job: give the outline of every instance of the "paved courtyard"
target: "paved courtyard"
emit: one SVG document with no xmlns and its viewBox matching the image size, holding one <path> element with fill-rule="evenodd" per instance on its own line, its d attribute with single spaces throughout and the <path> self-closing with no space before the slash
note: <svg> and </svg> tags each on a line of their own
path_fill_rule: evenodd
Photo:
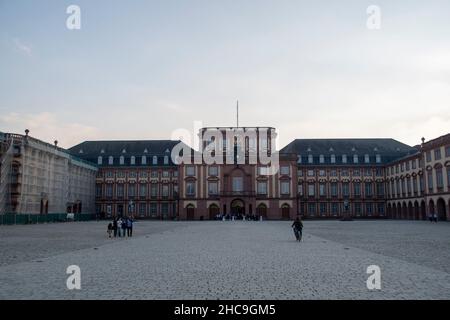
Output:
<svg viewBox="0 0 450 320">
<path fill-rule="evenodd" d="M 0 299 L 237 299 L 450 299 L 450 223 L 433 224 L 420 221 L 305 221 L 304 242 L 298 244 L 295 240 L 288 221 L 242 222 L 205 221 L 201 222 L 144 221 L 135 223 L 134 238 L 107 239 L 105 222 L 85 222 L 20 226 L 0 226 Z M 66 267 L 77 264 L 81 269 L 81 290 L 68 290 L 66 286 Z M 370 265 L 378 265 L 381 269 L 381 290 L 368 290 L 366 268 Z"/>
</svg>

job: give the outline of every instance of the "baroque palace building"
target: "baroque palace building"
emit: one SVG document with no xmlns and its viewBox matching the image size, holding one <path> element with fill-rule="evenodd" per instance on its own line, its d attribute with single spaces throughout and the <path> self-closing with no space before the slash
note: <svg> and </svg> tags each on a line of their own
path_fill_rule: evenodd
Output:
<svg viewBox="0 0 450 320">
<path fill-rule="evenodd" d="M 208 127 L 199 130 L 200 146 L 194 149 L 179 141 L 169 140 L 107 141 L 86 141 L 66 150 L 25 135 L 0 134 L 0 213 L 91 212 L 105 217 L 129 215 L 143 218 L 195 220 L 215 218 L 219 216 L 237 217 L 248 216 L 267 219 L 291 219 L 299 215 L 305 218 L 384 218 L 421 220 L 436 212 L 441 221 L 450 219 L 450 133 L 412 147 L 392 139 L 296 139 L 280 150 L 275 147 L 276 129 L 271 127 Z"/>
</svg>

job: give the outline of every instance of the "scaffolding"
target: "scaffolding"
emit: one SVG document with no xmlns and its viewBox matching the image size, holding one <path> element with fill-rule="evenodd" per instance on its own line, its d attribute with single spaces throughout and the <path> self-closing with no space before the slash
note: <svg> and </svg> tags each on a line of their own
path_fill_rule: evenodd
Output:
<svg viewBox="0 0 450 320">
<path fill-rule="evenodd" d="M 13 150 L 11 140 L 7 138 L 7 136 L 0 132 L 0 214 L 11 212 L 10 204 L 12 203 L 10 198 L 11 194 L 10 190 L 11 188 L 11 172 L 12 166 Z"/>
<path fill-rule="evenodd" d="M 6 134 L 10 144 L 8 150 L 2 157 L 2 197 L 1 213 L 20 213 L 35 214 L 72 212 L 77 213 L 95 213 L 95 188 L 96 166 L 76 158 L 69 154 L 66 150 L 26 135 Z"/>
</svg>

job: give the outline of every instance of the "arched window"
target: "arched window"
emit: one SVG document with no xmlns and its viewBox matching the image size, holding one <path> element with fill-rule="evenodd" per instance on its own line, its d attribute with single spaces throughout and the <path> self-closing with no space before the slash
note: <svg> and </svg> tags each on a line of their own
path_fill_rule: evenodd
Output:
<svg viewBox="0 0 450 320">
<path fill-rule="evenodd" d="M 145 155 L 143 157 L 142 155 L 141 162 L 144 166 L 147 162 L 147 159 Z"/>
<path fill-rule="evenodd" d="M 153 165 L 157 165 L 157 156 L 153 156 Z"/>
<path fill-rule="evenodd" d="M 109 156 L 108 160 L 108 164 L 111 165 L 113 165 L 113 157 L 111 156 Z"/>
<path fill-rule="evenodd" d="M 102 156 L 98 156 L 98 165 L 102 165 Z"/>
</svg>

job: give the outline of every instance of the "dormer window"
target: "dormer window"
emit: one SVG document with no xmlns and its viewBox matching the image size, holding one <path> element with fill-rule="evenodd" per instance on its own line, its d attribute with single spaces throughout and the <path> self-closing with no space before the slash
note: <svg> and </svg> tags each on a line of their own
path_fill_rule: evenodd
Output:
<svg viewBox="0 0 450 320">
<path fill-rule="evenodd" d="M 169 157 L 168 156 L 164 156 L 164 163 L 165 165 L 169 164 Z"/>
<path fill-rule="evenodd" d="M 144 156 L 142 156 L 141 161 L 141 162 L 144 166 L 147 162 L 147 158 L 144 154 Z"/>
<path fill-rule="evenodd" d="M 131 156 L 130 160 L 130 164 L 133 165 L 135 165 L 135 156 Z"/>
<path fill-rule="evenodd" d="M 113 157 L 111 156 L 109 156 L 108 160 L 108 164 L 111 165 L 113 165 Z"/>
<path fill-rule="evenodd" d="M 345 154 L 343 155 L 342 156 L 342 163 L 347 163 L 347 155 Z"/>
<path fill-rule="evenodd" d="M 153 165 L 157 165 L 157 156 L 153 156 L 152 163 L 153 161 Z"/>
<path fill-rule="evenodd" d="M 365 163 L 369 163 L 370 162 L 370 158 L 368 154 L 365 154 L 364 159 L 365 159 Z"/>
<path fill-rule="evenodd" d="M 298 164 L 302 163 L 302 159 L 301 155 L 298 155 L 297 159 L 297 163 L 300 163 Z"/>
<path fill-rule="evenodd" d="M 335 162 L 336 164 L 336 158 L 334 154 L 332 154 L 330 160 L 332 161 L 330 162 L 334 164 Z"/>
<path fill-rule="evenodd" d="M 376 163 L 381 163 L 381 156 L 382 155 L 378 154 L 376 156 Z"/>
<path fill-rule="evenodd" d="M 308 155 L 308 163 L 312 164 L 313 162 L 313 156 L 312 155 Z"/>
<path fill-rule="evenodd" d="M 320 155 L 319 158 L 319 163 L 323 164 L 324 162 L 324 155 Z"/>
<path fill-rule="evenodd" d="M 359 161 L 358 156 L 359 155 L 355 154 L 353 156 L 353 163 L 358 163 Z"/>
<path fill-rule="evenodd" d="M 102 156 L 98 156 L 98 162 L 97 160 L 98 165 L 102 165 Z"/>
<path fill-rule="evenodd" d="M 124 156 L 120 156 L 120 157 L 119 161 L 120 165 L 124 165 Z"/>
</svg>

